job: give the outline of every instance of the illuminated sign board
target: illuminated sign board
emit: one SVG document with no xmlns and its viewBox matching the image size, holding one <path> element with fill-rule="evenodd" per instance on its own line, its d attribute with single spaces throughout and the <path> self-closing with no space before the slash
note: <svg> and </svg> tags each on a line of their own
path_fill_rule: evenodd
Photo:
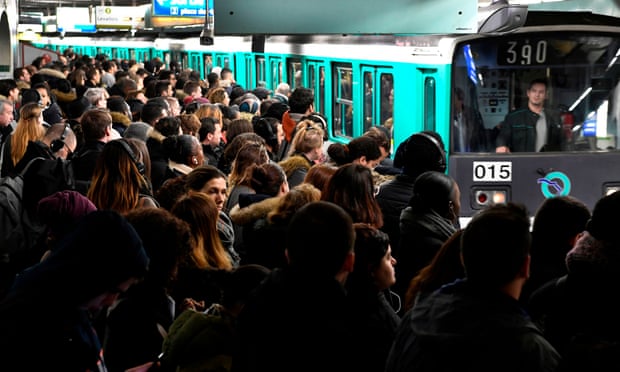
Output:
<svg viewBox="0 0 620 372">
<path fill-rule="evenodd" d="M 206 11 L 206 0 L 154 0 L 153 5 L 153 16 L 162 16 L 185 17 L 205 17 Z"/>
<path fill-rule="evenodd" d="M 67 32 L 73 32 L 92 33 L 96 32 L 95 20 L 91 14 L 89 8 L 58 7 L 56 10 L 57 31 L 62 33 Z"/>
<path fill-rule="evenodd" d="M 144 29 L 145 25 L 145 15 L 149 5 L 146 6 L 126 7 L 120 6 L 95 6 L 96 26 L 99 29 L 111 28 L 112 29 Z"/>
</svg>

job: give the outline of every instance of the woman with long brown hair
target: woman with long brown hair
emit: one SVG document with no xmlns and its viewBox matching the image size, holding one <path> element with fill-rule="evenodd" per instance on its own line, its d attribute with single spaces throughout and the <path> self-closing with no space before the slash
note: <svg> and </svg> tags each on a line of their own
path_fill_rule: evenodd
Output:
<svg viewBox="0 0 620 372">
<path fill-rule="evenodd" d="M 100 209 L 111 209 L 123 214 L 139 207 L 158 207 L 157 203 L 151 194 L 150 184 L 145 175 L 146 169 L 145 163 L 148 164 L 147 153 L 143 152 L 135 139 L 118 139 L 106 143 L 95 167 L 90 187 L 86 196 Z"/>
<path fill-rule="evenodd" d="M 188 260 L 179 267 L 178 277 L 171 294 L 181 308 L 188 305 L 199 308 L 205 308 L 215 302 L 219 301 L 219 289 L 214 278 L 221 271 L 229 271 L 233 269 L 233 260 L 223 245 L 218 235 L 217 226 L 219 211 L 214 201 L 204 193 L 190 193 L 181 197 L 174 205 L 171 210 L 174 215 L 190 225 L 193 247 Z"/>
</svg>

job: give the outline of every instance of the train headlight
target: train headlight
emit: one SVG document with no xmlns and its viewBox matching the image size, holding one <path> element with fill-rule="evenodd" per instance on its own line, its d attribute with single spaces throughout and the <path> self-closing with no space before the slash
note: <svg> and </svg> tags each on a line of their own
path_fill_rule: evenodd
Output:
<svg viewBox="0 0 620 372">
<path fill-rule="evenodd" d="M 472 206 L 473 209 L 481 209 L 487 206 L 494 204 L 502 204 L 508 202 L 508 190 L 504 189 L 478 189 L 473 191 Z"/>
<path fill-rule="evenodd" d="M 620 191 L 620 185 L 618 184 L 605 184 L 603 187 L 603 196 L 611 195 L 612 194 L 618 191 Z"/>
</svg>

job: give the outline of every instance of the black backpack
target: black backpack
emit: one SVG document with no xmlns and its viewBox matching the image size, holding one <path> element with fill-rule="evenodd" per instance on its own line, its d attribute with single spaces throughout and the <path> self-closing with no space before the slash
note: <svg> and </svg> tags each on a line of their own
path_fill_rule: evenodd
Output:
<svg viewBox="0 0 620 372">
<path fill-rule="evenodd" d="M 27 249 L 33 246 L 36 241 L 36 237 L 42 232 L 43 228 L 37 224 L 24 212 L 23 201 L 24 175 L 34 162 L 44 158 L 35 158 L 29 162 L 21 173 L 15 176 L 7 176 L 0 179 L 0 254 L 6 257 L 18 251 Z"/>
</svg>

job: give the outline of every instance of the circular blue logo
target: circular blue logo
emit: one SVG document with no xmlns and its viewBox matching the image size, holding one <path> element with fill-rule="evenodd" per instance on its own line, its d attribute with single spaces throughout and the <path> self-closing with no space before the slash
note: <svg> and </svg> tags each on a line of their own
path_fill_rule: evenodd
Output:
<svg viewBox="0 0 620 372">
<path fill-rule="evenodd" d="M 536 181 L 541 185 L 541 190 L 543 194 L 546 198 L 550 198 L 560 196 L 566 196 L 570 194 L 571 186 L 571 182 L 567 175 L 563 173 L 558 171 L 548 173 L 544 178 L 540 178 Z"/>
</svg>

